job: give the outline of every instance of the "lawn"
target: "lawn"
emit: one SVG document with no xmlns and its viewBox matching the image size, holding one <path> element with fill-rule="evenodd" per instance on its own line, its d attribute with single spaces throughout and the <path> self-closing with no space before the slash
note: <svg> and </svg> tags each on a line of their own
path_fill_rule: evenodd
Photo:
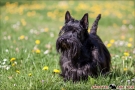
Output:
<svg viewBox="0 0 135 90">
<path fill-rule="evenodd" d="M 135 43 L 134 38 L 135 38 L 134 34 L 135 24 L 134 20 L 135 18 L 135 2 L 133 1 L 72 1 L 29 1 L 25 0 L 20 2 L 5 0 L 1 0 L 0 3 L 0 48 L 0 90 L 22 90 L 20 89 L 29 90 L 88 90 L 96 88 L 101 89 L 109 88 L 109 84 L 115 84 L 119 90 L 124 88 L 127 89 L 131 88 L 133 89 L 135 85 L 135 49 L 134 47 Z M 63 80 L 59 75 L 61 71 L 59 65 L 59 55 L 56 51 L 56 47 L 55 46 L 59 31 L 64 24 L 65 13 L 67 10 L 70 11 L 71 15 L 77 19 L 81 19 L 84 14 L 87 13 L 89 14 L 89 28 L 91 28 L 93 22 L 97 15 L 101 12 L 102 17 L 99 23 L 98 30 L 98 34 L 101 38 L 109 50 L 111 54 L 111 70 L 109 75 L 104 77 L 100 76 L 97 78 L 93 78 L 89 77 L 88 81 L 82 81 L 75 83 L 71 81 L 65 82 Z"/>
</svg>

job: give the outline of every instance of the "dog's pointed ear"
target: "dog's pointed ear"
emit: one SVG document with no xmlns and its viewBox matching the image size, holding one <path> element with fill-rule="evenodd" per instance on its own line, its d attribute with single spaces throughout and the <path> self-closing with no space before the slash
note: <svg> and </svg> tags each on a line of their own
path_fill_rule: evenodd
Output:
<svg viewBox="0 0 135 90">
<path fill-rule="evenodd" d="M 84 29 L 88 29 L 89 22 L 88 19 L 88 13 L 84 14 L 84 15 L 80 21 L 80 23 Z"/>
<path fill-rule="evenodd" d="M 67 11 L 65 15 L 65 23 L 68 23 L 72 18 L 69 11 Z"/>
</svg>

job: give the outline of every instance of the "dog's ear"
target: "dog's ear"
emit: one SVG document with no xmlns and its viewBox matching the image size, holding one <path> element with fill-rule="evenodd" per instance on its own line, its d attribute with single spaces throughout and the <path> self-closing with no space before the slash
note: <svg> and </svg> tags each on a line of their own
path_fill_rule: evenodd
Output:
<svg viewBox="0 0 135 90">
<path fill-rule="evenodd" d="M 88 13 L 84 14 L 84 15 L 80 21 L 80 23 L 84 29 L 88 29 L 89 22 L 88 19 Z"/>
<path fill-rule="evenodd" d="M 69 11 L 67 11 L 65 15 L 65 23 L 68 23 L 72 18 Z"/>
</svg>

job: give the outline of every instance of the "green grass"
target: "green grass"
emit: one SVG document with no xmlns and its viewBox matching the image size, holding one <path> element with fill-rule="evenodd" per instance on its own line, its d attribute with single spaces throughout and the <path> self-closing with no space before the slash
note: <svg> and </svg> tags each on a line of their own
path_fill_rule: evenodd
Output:
<svg viewBox="0 0 135 90">
<path fill-rule="evenodd" d="M 111 84 L 115 84 L 118 86 L 134 86 L 135 84 L 132 80 L 135 80 L 135 56 L 133 56 L 135 53 L 134 42 L 133 37 L 134 39 L 134 30 L 135 26 L 134 19 L 134 1 L 121 1 L 123 2 L 117 1 L 114 2 L 110 1 L 65 1 L 34 1 L 32 2 L 28 1 L 18 2 L 12 1 L 12 3 L 8 3 L 4 0 L 0 2 L 1 15 L 0 13 L 0 39 L 1 43 L 0 50 L 1 50 L 0 55 L 0 90 L 22 90 L 20 89 L 29 90 L 87 90 L 91 90 L 93 85 L 100 86 L 108 86 Z M 105 44 L 108 48 L 111 54 L 112 58 L 112 64 L 111 71 L 109 75 L 104 77 L 100 76 L 97 78 L 93 78 L 89 77 L 88 82 L 82 81 L 76 83 L 72 83 L 72 81 L 64 82 L 62 78 L 56 73 L 53 73 L 53 70 L 56 69 L 60 70 L 59 63 L 59 55 L 56 51 L 55 45 L 58 34 L 60 30 L 60 27 L 64 25 L 64 15 L 67 10 L 71 11 L 71 15 L 77 19 L 81 19 L 83 15 L 88 12 L 89 14 L 89 28 L 98 14 L 98 13 L 102 13 L 102 17 L 99 23 L 98 34 L 102 39 Z M 42 70 L 44 66 L 48 66 L 48 70 Z M 36 40 L 40 40 L 40 44 L 37 45 L 35 42 Z M 34 48 L 34 47 L 40 50 L 39 55 Z M 11 58 L 16 58 L 16 60 L 11 62 Z M 21 40 L 19 39 L 22 35 L 25 37 Z M 47 50 L 50 52 L 46 54 L 43 53 Z M 129 54 L 128 56 L 124 55 L 124 53 Z M 20 73 L 15 72 L 18 70 Z M 11 67 L 8 69 L 7 71 L 7 67 Z M 29 74 L 33 74 L 30 77 Z M 111 45 L 109 48 L 109 43 Z M 130 80 L 130 83 L 127 81 Z M 43 31 L 47 29 L 47 31 Z"/>
</svg>

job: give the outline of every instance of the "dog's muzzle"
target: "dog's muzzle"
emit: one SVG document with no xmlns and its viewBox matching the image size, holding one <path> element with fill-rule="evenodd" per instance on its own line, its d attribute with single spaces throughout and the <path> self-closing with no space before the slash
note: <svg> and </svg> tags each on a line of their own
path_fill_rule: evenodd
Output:
<svg viewBox="0 0 135 90">
<path fill-rule="evenodd" d="M 60 44 L 61 48 L 65 49 L 69 49 L 70 48 L 71 40 L 70 40 L 66 38 L 60 38 Z"/>
</svg>

